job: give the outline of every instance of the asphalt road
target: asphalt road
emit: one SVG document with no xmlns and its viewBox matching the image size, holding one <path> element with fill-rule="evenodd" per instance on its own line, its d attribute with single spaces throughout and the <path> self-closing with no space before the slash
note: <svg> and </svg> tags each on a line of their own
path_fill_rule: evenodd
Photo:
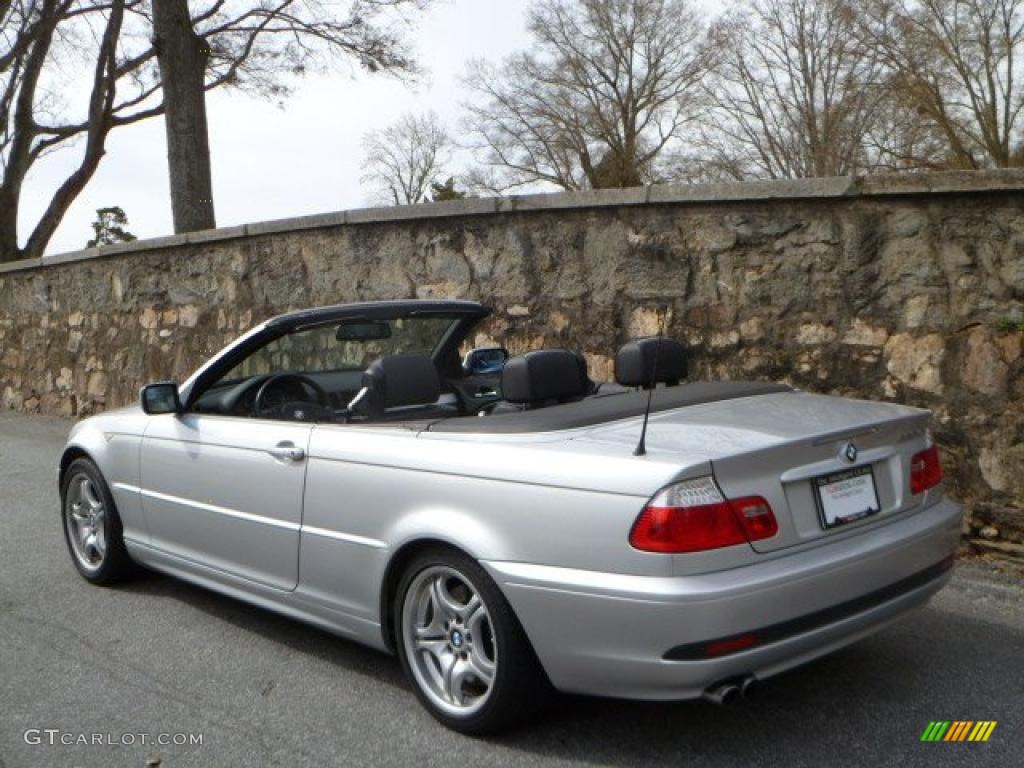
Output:
<svg viewBox="0 0 1024 768">
<path fill-rule="evenodd" d="M 216 594 L 154 574 L 115 590 L 91 587 L 74 572 L 60 532 L 54 468 L 70 422 L 0 414 L 0 766 L 142 766 L 159 758 L 160 766 L 324 766 L 397 765 L 444 766 L 566 765 L 787 766 L 888 765 L 1024 765 L 1024 587 L 974 566 L 960 566 L 952 584 L 925 609 L 870 639 L 767 683 L 761 696 L 725 710 L 706 703 L 646 704 L 563 697 L 540 723 L 496 740 L 470 740 L 439 727 L 419 706 L 403 680 L 396 660 Z M 919 738 L 930 720 L 998 720 L 988 743 L 920 743 Z M 130 734 L 202 734 L 202 745 L 134 745 L 59 744 L 82 733 L 122 738 Z M 59 729 L 55 744 L 25 742 L 28 729 Z"/>
</svg>

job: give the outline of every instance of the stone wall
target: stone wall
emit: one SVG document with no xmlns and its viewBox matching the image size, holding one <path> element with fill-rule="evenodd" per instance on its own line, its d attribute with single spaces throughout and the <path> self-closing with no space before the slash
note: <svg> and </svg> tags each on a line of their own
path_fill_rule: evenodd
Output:
<svg viewBox="0 0 1024 768">
<path fill-rule="evenodd" d="M 457 297 L 481 300 L 497 310 L 478 341 L 498 340 L 516 351 L 547 344 L 583 349 L 597 378 L 610 376 L 612 351 L 628 337 L 656 332 L 659 314 L 668 312 L 668 331 L 691 346 L 696 377 L 785 380 L 809 390 L 903 402 L 932 408 L 953 494 L 975 503 L 977 521 L 993 523 L 1014 539 L 1024 511 L 1024 172 L 998 172 L 643 189 L 484 200 L 337 213 L 152 240 L 0 266 L 0 406 L 76 417 L 133 401 L 142 382 L 183 378 L 208 355 L 255 322 L 288 309 L 356 300 L 410 297 Z"/>
</svg>

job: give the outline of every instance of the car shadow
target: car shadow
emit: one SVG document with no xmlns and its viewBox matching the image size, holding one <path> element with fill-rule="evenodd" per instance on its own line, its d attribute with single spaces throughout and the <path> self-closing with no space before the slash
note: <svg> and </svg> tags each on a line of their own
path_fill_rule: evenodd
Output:
<svg viewBox="0 0 1024 768">
<path fill-rule="evenodd" d="M 305 623 L 246 602 L 173 577 L 147 570 L 140 573 L 135 579 L 118 586 L 119 591 L 144 594 L 150 597 L 180 601 L 220 622 L 226 622 L 248 633 L 253 633 L 276 644 L 339 667 L 373 677 L 384 684 L 403 689 L 408 688 L 396 658 Z"/>
</svg>

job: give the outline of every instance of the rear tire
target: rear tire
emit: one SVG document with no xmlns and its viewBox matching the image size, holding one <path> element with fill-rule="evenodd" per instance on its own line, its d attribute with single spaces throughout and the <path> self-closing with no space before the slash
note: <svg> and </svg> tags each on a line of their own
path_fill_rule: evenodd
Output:
<svg viewBox="0 0 1024 768">
<path fill-rule="evenodd" d="M 439 547 L 419 553 L 407 567 L 398 585 L 393 616 L 397 649 L 401 664 L 421 703 L 440 723 L 463 734 L 482 735 L 497 733 L 541 711 L 551 689 L 523 629 L 497 585 L 477 562 L 457 550 Z"/>
<path fill-rule="evenodd" d="M 61 488 L 62 525 L 66 544 L 73 563 L 82 577 L 93 584 L 104 585 L 115 583 L 133 575 L 135 567 L 124 545 L 122 524 L 110 491 L 99 470 L 90 459 L 80 458 L 72 462 L 65 473 Z"/>
</svg>

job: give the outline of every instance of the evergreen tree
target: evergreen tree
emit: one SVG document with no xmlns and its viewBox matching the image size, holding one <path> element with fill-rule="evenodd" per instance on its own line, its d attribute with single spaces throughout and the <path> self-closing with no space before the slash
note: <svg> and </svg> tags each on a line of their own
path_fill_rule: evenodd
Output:
<svg viewBox="0 0 1024 768">
<path fill-rule="evenodd" d="M 124 242 L 130 242 L 138 239 L 126 229 L 128 222 L 126 215 L 122 208 L 117 206 L 96 209 L 97 219 L 92 225 L 95 237 L 87 242 L 86 248 L 88 248 Z"/>
</svg>

